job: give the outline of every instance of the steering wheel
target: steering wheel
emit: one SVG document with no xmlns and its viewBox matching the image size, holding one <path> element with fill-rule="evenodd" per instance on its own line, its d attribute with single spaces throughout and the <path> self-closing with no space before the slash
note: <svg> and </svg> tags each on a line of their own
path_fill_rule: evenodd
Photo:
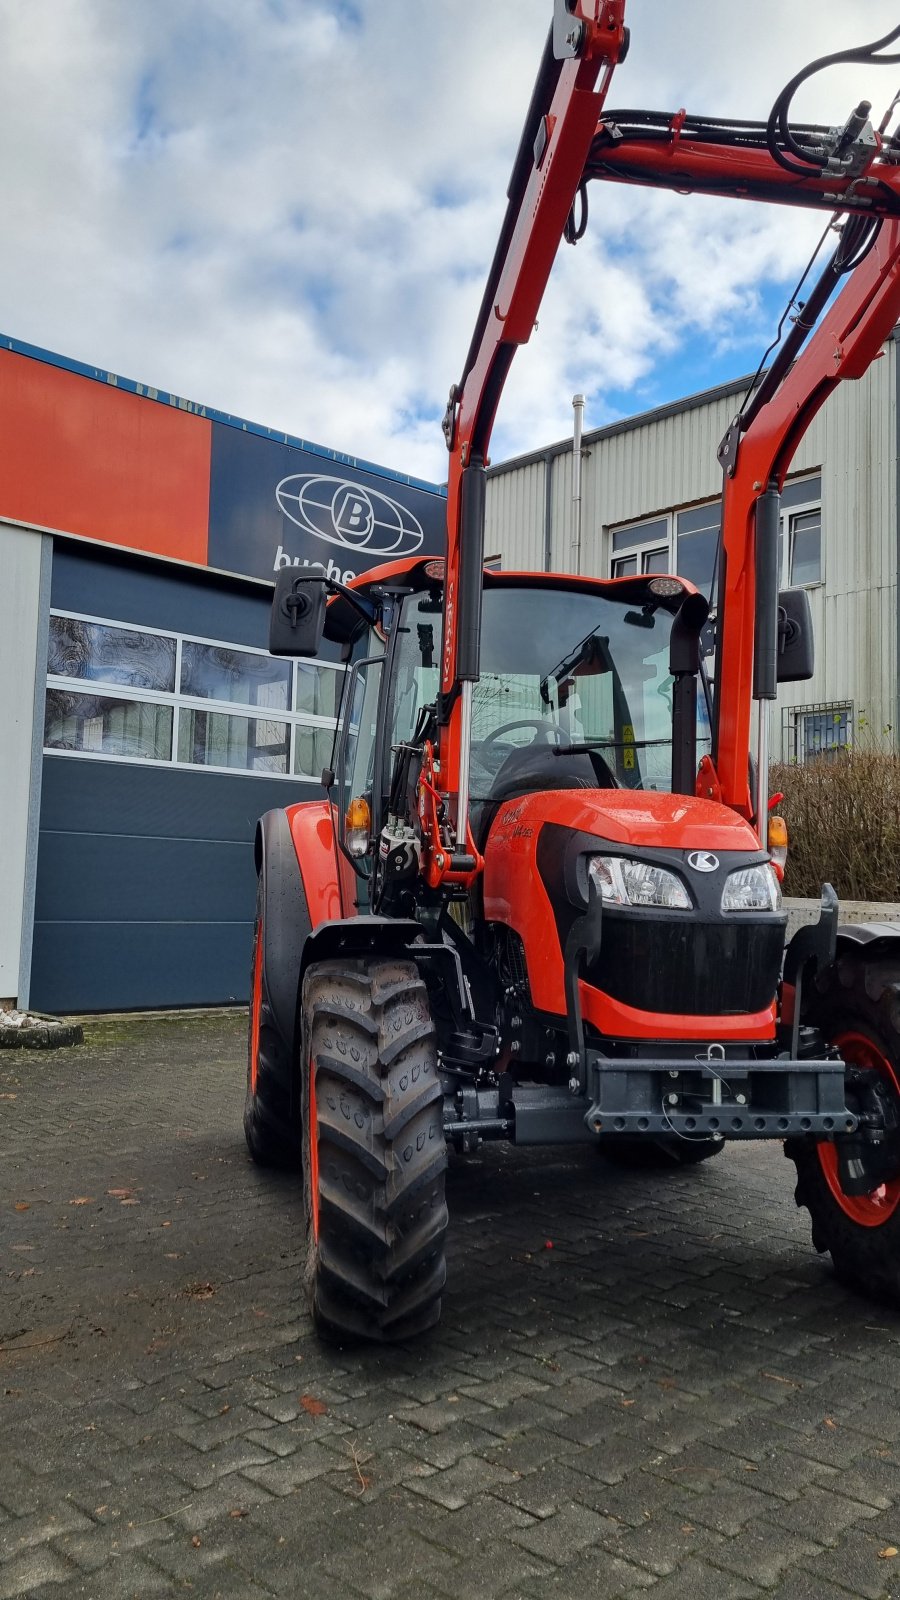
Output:
<svg viewBox="0 0 900 1600">
<path fill-rule="evenodd" d="M 480 742 L 485 747 L 505 734 L 521 728 L 532 728 L 537 736 L 532 743 L 545 742 L 554 742 L 558 745 L 568 746 L 572 743 L 569 735 L 557 725 L 540 718 L 523 718 L 509 721 L 489 731 Z"/>
</svg>

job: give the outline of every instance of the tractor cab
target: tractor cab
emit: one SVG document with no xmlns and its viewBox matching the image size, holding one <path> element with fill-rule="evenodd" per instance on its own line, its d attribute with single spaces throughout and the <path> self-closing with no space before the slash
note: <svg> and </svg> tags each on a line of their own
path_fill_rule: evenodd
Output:
<svg viewBox="0 0 900 1600">
<path fill-rule="evenodd" d="M 520 795 L 566 790 L 672 791 L 687 771 L 693 794 L 698 759 L 708 751 L 711 710 L 709 685 L 701 665 L 699 636 L 707 615 L 706 601 L 681 579 L 657 575 L 604 581 L 561 575 L 507 573 L 485 570 L 482 600 L 480 678 L 473 688 L 469 759 L 471 823 L 476 844 L 482 850 L 500 803 Z M 396 781 L 409 753 L 422 745 L 438 715 L 440 658 L 444 609 L 443 562 L 431 561 L 379 569 L 330 601 L 320 623 L 329 637 L 343 644 L 348 670 L 332 771 L 325 776 L 341 815 L 341 837 L 360 873 L 369 876 L 374 849 L 389 812 L 401 803 Z M 291 574 L 285 573 L 280 588 L 292 593 Z"/>
</svg>

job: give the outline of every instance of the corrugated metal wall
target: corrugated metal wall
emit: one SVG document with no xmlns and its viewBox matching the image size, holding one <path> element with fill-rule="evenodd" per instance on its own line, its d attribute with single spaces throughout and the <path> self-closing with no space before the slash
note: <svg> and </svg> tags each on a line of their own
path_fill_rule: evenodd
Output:
<svg viewBox="0 0 900 1600">
<path fill-rule="evenodd" d="M 791 473 L 822 471 L 823 583 L 810 589 L 817 641 L 817 667 L 813 681 L 783 688 L 772 720 L 773 756 L 780 751 L 784 709 L 826 703 L 852 703 L 857 731 L 862 718 L 866 738 L 896 742 L 893 732 L 897 719 L 897 344 L 892 341 L 862 380 L 841 384 L 814 421 L 796 454 Z M 581 571 L 608 576 L 610 527 L 671 512 L 721 495 L 721 474 L 715 452 L 743 392 L 738 387 L 585 435 L 582 477 Z M 504 567 L 545 569 L 548 542 L 554 571 L 573 570 L 572 445 L 549 446 L 544 456 L 524 458 L 493 469 L 488 478 L 486 549 L 502 555 Z"/>
</svg>

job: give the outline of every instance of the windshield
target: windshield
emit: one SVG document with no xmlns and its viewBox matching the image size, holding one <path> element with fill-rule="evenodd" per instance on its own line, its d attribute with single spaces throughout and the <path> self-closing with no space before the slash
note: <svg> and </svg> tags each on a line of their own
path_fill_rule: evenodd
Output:
<svg viewBox="0 0 900 1600">
<path fill-rule="evenodd" d="M 669 672 L 669 644 L 673 614 L 663 607 L 582 590 L 494 583 L 484 588 L 480 680 L 474 687 L 471 768 L 472 799 L 486 799 L 499 792 L 519 767 L 540 765 L 546 788 L 572 766 L 587 784 L 665 790 L 671 788 L 672 678 Z M 397 643 L 392 744 L 411 738 L 418 710 L 436 699 L 442 613 L 436 597 L 417 594 L 405 600 Z"/>
</svg>

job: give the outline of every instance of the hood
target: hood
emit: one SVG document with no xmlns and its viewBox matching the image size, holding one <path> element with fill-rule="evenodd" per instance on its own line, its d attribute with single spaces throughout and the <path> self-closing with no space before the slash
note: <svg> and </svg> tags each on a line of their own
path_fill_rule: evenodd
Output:
<svg viewBox="0 0 900 1600">
<path fill-rule="evenodd" d="M 502 802 L 491 824 L 489 839 L 494 842 L 511 835 L 521 838 L 535 835 L 546 822 L 591 834 L 615 844 L 642 849 L 662 848 L 666 849 L 758 852 L 760 845 L 753 827 L 729 808 L 715 802 L 690 796 L 635 790 L 597 790 L 569 789 L 546 791 L 516 797 Z"/>
</svg>

